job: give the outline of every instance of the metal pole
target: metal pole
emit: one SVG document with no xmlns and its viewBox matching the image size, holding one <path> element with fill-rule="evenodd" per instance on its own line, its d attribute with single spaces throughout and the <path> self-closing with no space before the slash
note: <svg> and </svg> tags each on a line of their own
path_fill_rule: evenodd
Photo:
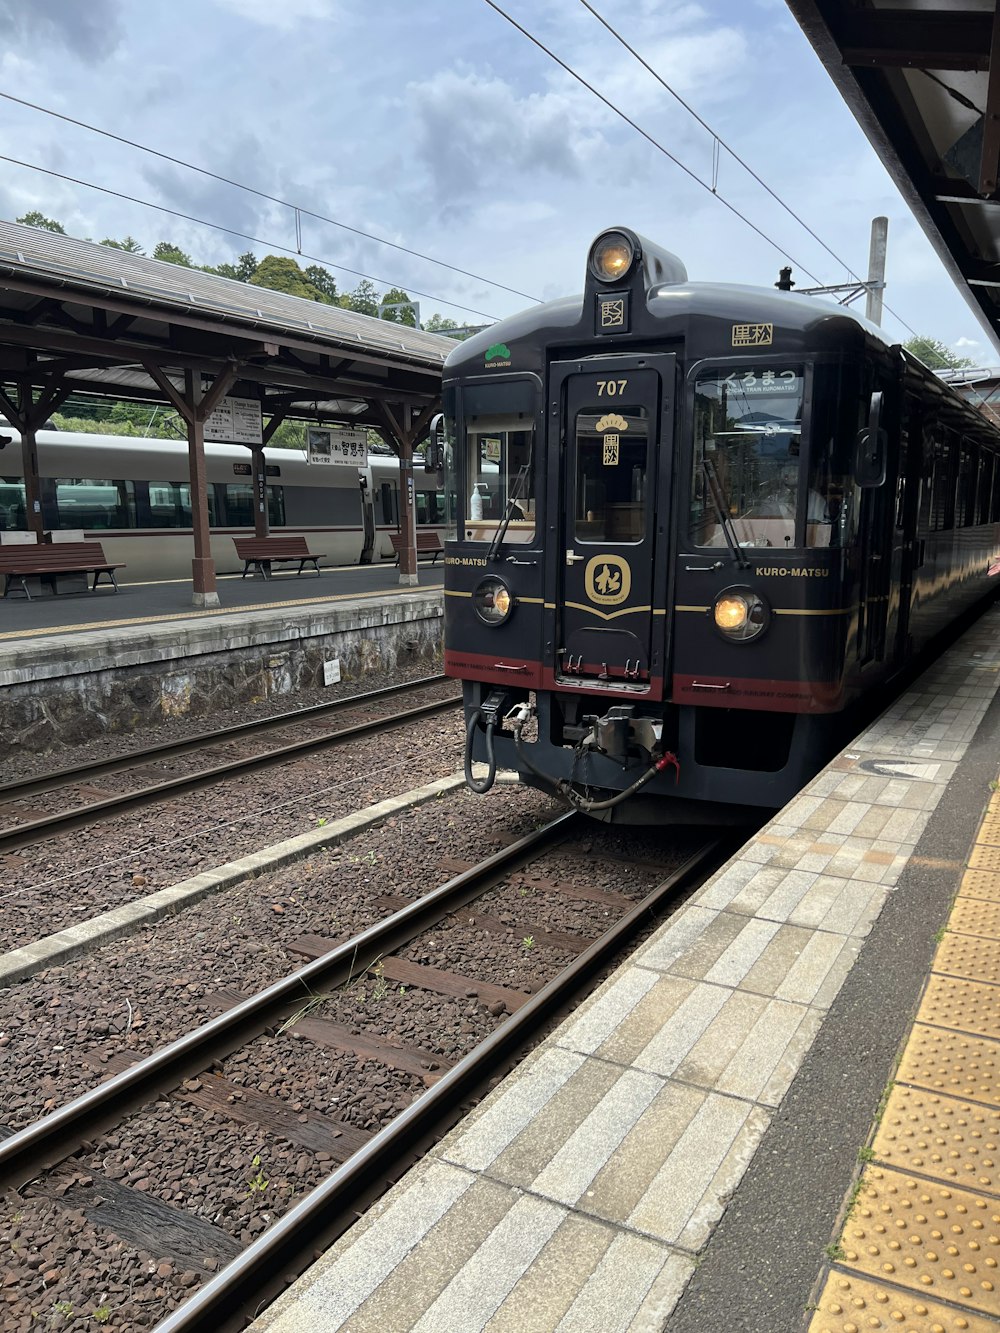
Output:
<svg viewBox="0 0 1000 1333">
<path fill-rule="evenodd" d="M 887 243 L 888 221 L 887 217 L 877 217 L 872 220 L 869 261 L 868 286 L 866 305 L 866 318 L 877 324 L 881 324 L 882 317 L 885 265 Z"/>
</svg>

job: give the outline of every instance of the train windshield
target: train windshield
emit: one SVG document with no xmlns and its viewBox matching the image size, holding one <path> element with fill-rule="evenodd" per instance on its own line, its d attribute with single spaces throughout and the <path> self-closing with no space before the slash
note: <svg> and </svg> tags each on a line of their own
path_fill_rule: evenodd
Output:
<svg viewBox="0 0 1000 1333">
<path fill-rule="evenodd" d="M 808 487 L 799 466 L 803 451 L 802 424 L 805 376 L 803 366 L 750 366 L 698 376 L 694 389 L 694 447 L 690 516 L 692 537 L 698 546 L 727 546 L 723 520 L 728 521 L 733 538 L 742 546 L 784 547 L 822 544 L 802 528 L 823 523 L 826 510 L 825 500 Z"/>
<path fill-rule="evenodd" d="M 446 489 L 460 486 L 465 540 L 492 542 L 502 524 L 505 543 L 528 543 L 534 538 L 536 494 L 535 474 L 535 385 L 529 381 L 467 388 L 461 396 L 463 434 L 452 463 L 456 476 L 446 479 Z"/>
</svg>

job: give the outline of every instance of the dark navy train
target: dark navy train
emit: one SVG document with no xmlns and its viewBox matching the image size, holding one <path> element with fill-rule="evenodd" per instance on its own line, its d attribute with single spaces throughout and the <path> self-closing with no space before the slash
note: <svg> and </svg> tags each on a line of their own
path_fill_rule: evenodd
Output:
<svg viewBox="0 0 1000 1333">
<path fill-rule="evenodd" d="M 831 755 L 842 716 L 998 583 L 1000 547 L 1000 434 L 918 361 L 847 309 L 785 291 L 689 282 L 681 261 L 624 227 L 600 235 L 589 251 L 584 295 L 534 307 L 459 345 L 445 363 L 443 466 L 456 537 L 445 545 L 445 670 L 463 681 L 470 785 L 485 791 L 498 764 L 599 818 L 620 821 L 714 818 L 723 810 L 780 808 Z M 490 763 L 487 777 L 473 777 L 472 759 Z"/>
</svg>

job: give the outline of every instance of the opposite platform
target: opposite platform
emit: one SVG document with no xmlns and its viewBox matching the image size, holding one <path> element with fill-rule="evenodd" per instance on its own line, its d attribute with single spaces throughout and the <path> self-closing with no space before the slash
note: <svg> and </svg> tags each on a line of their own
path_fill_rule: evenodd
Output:
<svg viewBox="0 0 1000 1333">
<path fill-rule="evenodd" d="M 56 744 L 77 744 L 108 732 L 130 732 L 156 726 L 168 718 L 208 716 L 220 709 L 285 695 L 341 679 L 361 680 L 364 675 L 417 664 L 430 671 L 440 662 L 443 609 L 439 572 L 420 571 L 427 587 L 400 586 L 395 569 L 386 566 L 324 570 L 322 576 L 277 576 L 267 580 L 220 580 L 221 608 L 192 608 L 189 582 L 125 585 L 119 594 L 92 593 L 0 606 L 0 735 L 10 747 L 38 751 Z"/>
<path fill-rule="evenodd" d="M 838 1256 L 838 1220 L 870 1137 L 997 775 L 1000 734 L 1000 611 L 993 609 L 684 906 L 253 1326 L 260 1333 L 403 1333 L 515 1333 L 780 1331 L 806 1328 L 826 1255 Z M 903 1266 L 890 1283 L 890 1301 L 841 1306 L 839 1329 L 935 1328 L 934 1315 L 914 1324 L 896 1305 L 910 1294 Z M 945 1291 L 946 1328 L 1000 1328 L 1000 1309 L 962 1308 Z M 1000 1199 L 994 1178 L 979 1194 L 990 1247 L 1000 1246 Z M 980 1037 L 994 1053 L 1000 1036 L 1000 985 L 983 979 L 992 1029 Z M 916 1299 L 940 1295 L 919 1278 Z"/>
</svg>

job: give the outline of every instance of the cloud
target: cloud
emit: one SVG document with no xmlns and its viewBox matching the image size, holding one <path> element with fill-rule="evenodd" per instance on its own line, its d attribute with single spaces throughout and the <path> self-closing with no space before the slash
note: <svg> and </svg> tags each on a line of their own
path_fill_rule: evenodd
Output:
<svg viewBox="0 0 1000 1333">
<path fill-rule="evenodd" d="M 31 0 L 27 4 L 22 0 L 0 0 L 0 30 L 4 31 L 6 45 L 24 45 L 37 55 L 35 48 L 55 42 L 85 60 L 101 60 L 110 55 L 119 45 L 123 36 L 120 0 L 89 0 L 85 3 L 67 3 L 63 0 Z"/>
<path fill-rule="evenodd" d="M 234 14 L 241 19 L 263 26 L 289 30 L 304 22 L 330 22 L 337 16 L 337 0 L 214 0 L 217 6 Z"/>
<path fill-rule="evenodd" d="M 412 83 L 406 89 L 408 133 L 416 160 L 421 161 L 440 195 L 450 208 L 479 195 L 489 180 L 500 181 L 518 175 L 535 177 L 578 178 L 594 141 L 593 113 L 574 108 L 574 98 L 558 93 L 545 93 L 519 97 L 510 84 L 498 78 L 484 78 L 471 72 L 446 71 L 422 83 Z"/>
</svg>

